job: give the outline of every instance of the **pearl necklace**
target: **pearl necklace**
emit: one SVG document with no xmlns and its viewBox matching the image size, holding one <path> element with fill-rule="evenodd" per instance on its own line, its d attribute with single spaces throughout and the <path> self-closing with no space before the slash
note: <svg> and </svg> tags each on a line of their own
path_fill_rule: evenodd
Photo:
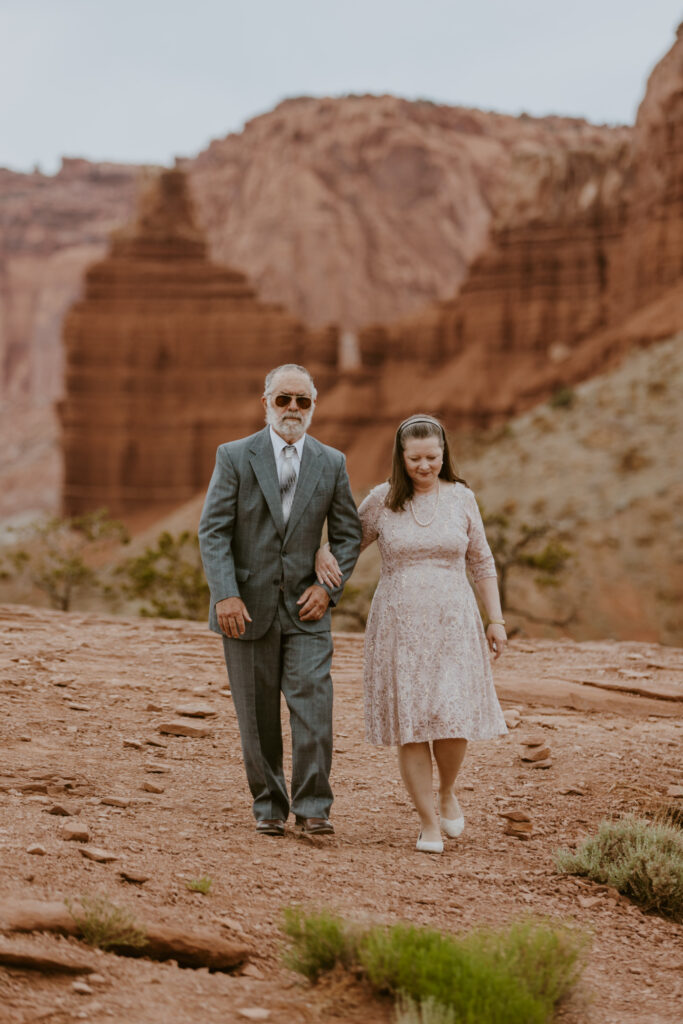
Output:
<svg viewBox="0 0 683 1024">
<path fill-rule="evenodd" d="M 415 512 L 412 499 L 409 501 L 410 508 L 413 518 L 418 526 L 423 527 L 429 526 L 434 520 L 438 508 L 440 495 L 440 489 L 439 480 L 437 477 L 436 498 L 433 512 L 431 517 L 426 523 L 419 520 Z"/>
</svg>

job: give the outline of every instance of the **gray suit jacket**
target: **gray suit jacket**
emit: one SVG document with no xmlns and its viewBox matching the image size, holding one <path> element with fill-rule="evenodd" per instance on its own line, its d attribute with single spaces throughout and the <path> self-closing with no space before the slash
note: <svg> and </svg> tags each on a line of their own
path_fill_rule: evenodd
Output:
<svg viewBox="0 0 683 1024">
<path fill-rule="evenodd" d="M 340 588 L 327 588 L 332 606 L 336 603 L 359 555 L 362 531 L 357 511 L 352 497 L 343 454 L 306 435 L 298 480 L 287 526 L 283 519 L 277 469 L 268 426 L 254 435 L 220 446 L 200 521 L 199 536 L 202 558 L 211 593 L 210 628 L 221 634 L 215 611 L 216 602 L 229 597 L 241 596 L 253 621 L 247 624 L 242 640 L 256 640 L 268 630 L 276 614 L 281 592 L 293 624 L 304 633 L 330 630 L 330 610 L 317 622 L 300 622 L 296 602 L 306 588 L 315 582 L 314 560 L 327 519 L 329 541 L 344 578 Z"/>
</svg>

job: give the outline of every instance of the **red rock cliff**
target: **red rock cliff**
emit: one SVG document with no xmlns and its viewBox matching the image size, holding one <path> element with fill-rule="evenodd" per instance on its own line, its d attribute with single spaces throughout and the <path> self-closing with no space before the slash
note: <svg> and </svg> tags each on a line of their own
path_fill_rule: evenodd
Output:
<svg viewBox="0 0 683 1024">
<path fill-rule="evenodd" d="M 184 501 L 207 485 L 217 444 L 261 425 L 259 400 L 265 369 L 285 361 L 306 362 L 325 384 L 335 363 L 337 342 L 335 331 L 307 332 L 296 319 L 275 306 L 259 302 L 245 275 L 209 261 L 203 236 L 195 224 L 182 170 L 164 171 L 151 185 L 134 226 L 115 235 L 108 258 L 87 270 L 84 299 L 71 308 L 63 324 L 66 361 L 65 396 L 60 408 L 65 472 L 63 507 L 70 514 L 104 506 L 114 515 L 155 506 L 166 509 Z"/>
</svg>

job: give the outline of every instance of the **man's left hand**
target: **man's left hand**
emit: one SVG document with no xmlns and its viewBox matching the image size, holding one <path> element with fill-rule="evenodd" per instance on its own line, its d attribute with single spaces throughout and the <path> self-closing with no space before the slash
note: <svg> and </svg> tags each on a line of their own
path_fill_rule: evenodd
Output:
<svg viewBox="0 0 683 1024">
<path fill-rule="evenodd" d="M 321 619 L 325 613 L 329 604 L 330 599 L 328 594 L 323 588 L 316 584 L 313 584 L 306 589 L 296 603 L 300 606 L 299 615 L 300 621 L 317 621 Z"/>
</svg>

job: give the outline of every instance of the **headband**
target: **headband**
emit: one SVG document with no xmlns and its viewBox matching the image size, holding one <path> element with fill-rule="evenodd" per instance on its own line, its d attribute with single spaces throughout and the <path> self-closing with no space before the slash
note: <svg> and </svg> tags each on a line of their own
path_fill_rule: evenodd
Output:
<svg viewBox="0 0 683 1024">
<path fill-rule="evenodd" d="M 409 425 L 417 423 L 426 423 L 438 427 L 445 440 L 445 435 L 444 428 L 438 420 L 424 416 L 413 416 L 415 417 L 410 417 L 402 422 L 399 426 L 397 433 L 400 436 L 403 430 Z"/>
</svg>

